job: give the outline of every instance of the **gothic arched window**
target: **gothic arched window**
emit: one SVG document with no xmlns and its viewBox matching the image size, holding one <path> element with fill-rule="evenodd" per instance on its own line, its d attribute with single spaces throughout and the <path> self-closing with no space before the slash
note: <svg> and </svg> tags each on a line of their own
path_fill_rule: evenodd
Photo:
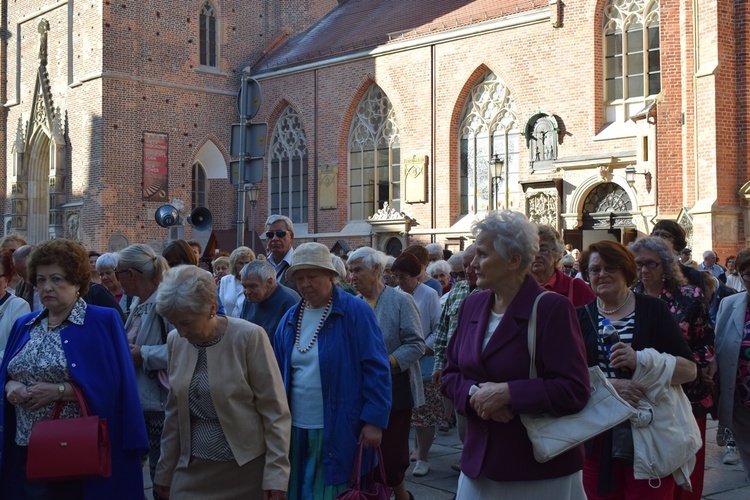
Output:
<svg viewBox="0 0 750 500">
<path fill-rule="evenodd" d="M 460 165 L 460 214 L 476 213 L 498 208 L 518 208 L 519 192 L 519 136 L 520 132 L 514 100 L 508 88 L 492 73 L 488 73 L 474 86 L 463 110 L 459 129 Z M 502 180 L 491 177 L 490 162 L 496 159 L 503 162 Z M 494 197 L 491 208 L 491 197 L 494 193 Z"/>
<path fill-rule="evenodd" d="M 198 162 L 193 164 L 192 175 L 192 209 L 199 207 L 206 207 L 206 172 L 202 165 Z"/>
<path fill-rule="evenodd" d="M 218 27 L 217 18 L 214 7 L 210 2 L 206 2 L 201 9 L 200 18 L 200 41 L 199 45 L 200 55 L 200 66 L 217 67 L 218 53 Z"/>
<path fill-rule="evenodd" d="M 401 211 L 400 164 L 400 152 L 398 132 L 394 111 L 388 98 L 379 86 L 373 84 L 362 98 L 356 110 L 349 134 L 349 154 L 350 220 L 360 220 L 370 217 L 387 202 L 396 211 Z"/>
<path fill-rule="evenodd" d="M 648 98 L 657 95 L 661 89 L 659 13 L 659 0 L 608 0 L 604 7 L 604 71 L 606 123 L 623 122 L 643 108 Z"/>
<path fill-rule="evenodd" d="M 307 157 L 306 138 L 298 115 L 291 107 L 287 107 L 276 122 L 269 151 L 270 161 L 269 186 L 270 209 L 269 213 L 286 215 L 295 223 L 307 223 L 308 208 Z"/>
</svg>

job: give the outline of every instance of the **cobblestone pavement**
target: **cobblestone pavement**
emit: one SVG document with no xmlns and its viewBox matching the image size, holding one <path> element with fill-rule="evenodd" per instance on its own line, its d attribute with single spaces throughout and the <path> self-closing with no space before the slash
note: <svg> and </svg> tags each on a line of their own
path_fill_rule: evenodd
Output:
<svg viewBox="0 0 750 500">
<path fill-rule="evenodd" d="M 454 428 L 448 434 L 439 433 L 430 452 L 431 471 L 426 477 L 413 477 L 411 473 L 413 464 L 407 472 L 407 489 L 412 492 L 416 500 L 449 500 L 454 498 L 459 474 L 451 469 L 450 465 L 459 461 L 462 447 Z M 709 420 L 707 432 L 706 470 L 703 498 L 709 500 L 750 500 L 750 484 L 745 483 L 744 474 L 740 465 L 732 466 L 722 464 L 725 448 L 720 448 L 715 441 L 717 422 Z M 147 486 L 146 491 L 147 500 L 152 498 L 147 466 L 144 470 L 144 480 Z"/>
</svg>

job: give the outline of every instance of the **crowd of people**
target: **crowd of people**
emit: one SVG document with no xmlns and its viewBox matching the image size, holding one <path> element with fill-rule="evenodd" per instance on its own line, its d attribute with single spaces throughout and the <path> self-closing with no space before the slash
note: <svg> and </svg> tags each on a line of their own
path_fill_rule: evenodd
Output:
<svg viewBox="0 0 750 500">
<path fill-rule="evenodd" d="M 436 433 L 456 427 L 463 445 L 456 498 L 652 499 L 701 498 L 707 417 L 719 418 L 725 463 L 741 463 L 750 479 L 750 294 L 750 249 L 728 257 L 724 269 L 713 251 L 706 251 L 700 264 L 692 260 L 682 228 L 672 221 L 659 221 L 650 235 L 627 245 L 607 240 L 591 243 L 583 251 L 567 246 L 553 227 L 533 224 L 520 212 L 495 211 L 473 224 L 474 243 L 454 254 L 437 244 L 412 244 L 394 257 L 365 245 L 340 258 L 319 242 L 294 245 L 294 224 L 286 216 L 272 215 L 266 222 L 267 253 L 258 255 L 246 246 L 205 259 L 198 241 L 173 240 L 160 251 L 141 243 L 104 255 L 66 239 L 51 240 L 32 246 L 13 234 L 0 241 L 0 373 L 5 395 L 0 400 L 0 499 L 143 498 L 143 466 L 148 462 L 154 499 L 195 498 L 334 499 L 348 488 L 352 474 L 366 476 L 377 456 L 364 452 L 360 471 L 351 471 L 360 447 L 381 449 L 386 482 L 397 500 L 409 500 L 405 477 L 412 461 L 414 477 L 431 474 L 430 452 Z M 590 367 L 599 367 L 621 398 L 659 421 L 679 419 L 662 399 L 689 401 L 689 418 L 702 445 L 678 460 L 662 449 L 652 477 L 642 478 L 643 455 L 653 454 L 641 438 L 642 421 L 627 421 L 543 463 L 537 460 L 521 414 L 575 415 L 588 404 Z M 39 481 L 26 480 L 29 441 L 35 425 L 61 404 L 61 419 L 81 416 L 75 390 L 80 389 L 93 413 L 107 420 L 111 446 L 112 476 Z M 602 332 L 610 324 L 620 335 L 615 345 L 605 345 Z M 529 353 L 529 327 L 536 333 L 536 351 Z"/>
</svg>

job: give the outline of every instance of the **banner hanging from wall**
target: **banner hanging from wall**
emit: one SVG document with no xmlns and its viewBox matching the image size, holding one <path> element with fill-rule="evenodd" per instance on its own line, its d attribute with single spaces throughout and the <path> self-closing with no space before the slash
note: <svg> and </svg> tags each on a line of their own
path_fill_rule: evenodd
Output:
<svg viewBox="0 0 750 500">
<path fill-rule="evenodd" d="M 168 134 L 163 133 L 143 132 L 143 191 L 142 196 L 144 201 L 155 201 L 162 202 L 168 199 Z"/>
</svg>

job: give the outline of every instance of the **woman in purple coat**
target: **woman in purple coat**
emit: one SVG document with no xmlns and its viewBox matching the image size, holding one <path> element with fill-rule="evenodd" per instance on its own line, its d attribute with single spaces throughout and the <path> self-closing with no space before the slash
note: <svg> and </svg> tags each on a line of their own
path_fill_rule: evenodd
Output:
<svg viewBox="0 0 750 500">
<path fill-rule="evenodd" d="M 461 460 L 462 471 L 457 492 L 457 499 L 492 498 L 585 499 L 582 482 L 583 452 L 581 445 L 545 463 L 538 463 L 534 458 L 531 444 L 519 414 L 550 413 L 554 415 L 575 414 L 586 405 L 589 395 L 588 371 L 584 346 L 576 313 L 571 302 L 561 295 L 550 293 L 541 298 L 538 306 L 536 363 L 538 378 L 529 379 L 530 357 L 527 344 L 528 323 L 536 297 L 544 291 L 529 273 L 531 264 L 539 249 L 538 229 L 519 212 L 495 211 L 473 226 L 476 254 L 471 266 L 476 270 L 477 284 L 483 291 L 467 297 L 459 313 L 458 327 L 447 348 L 447 364 L 443 375 L 442 392 L 454 402 L 457 411 L 467 417 L 466 437 Z"/>
</svg>

